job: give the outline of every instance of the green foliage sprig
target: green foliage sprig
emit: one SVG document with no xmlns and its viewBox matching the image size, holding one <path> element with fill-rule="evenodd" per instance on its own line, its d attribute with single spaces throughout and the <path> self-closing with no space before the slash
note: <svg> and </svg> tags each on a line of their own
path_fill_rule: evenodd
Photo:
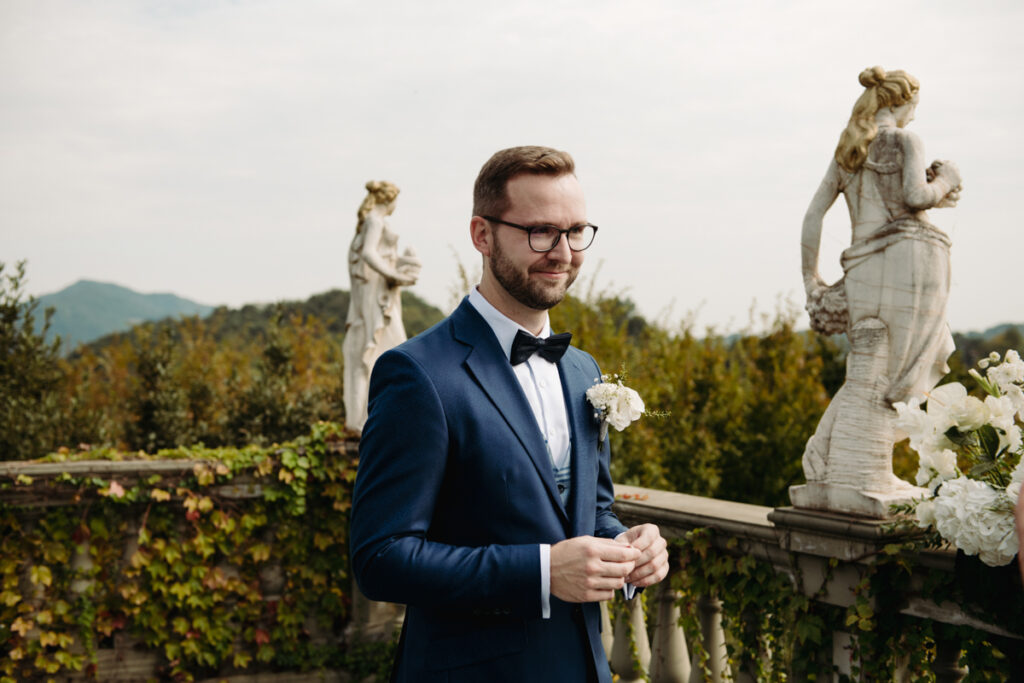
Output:
<svg viewBox="0 0 1024 683">
<path fill-rule="evenodd" d="M 347 435 L 339 425 L 319 423 L 306 436 L 278 447 L 233 449 L 181 448 L 157 454 L 165 458 L 186 458 L 198 464 L 180 476 L 153 475 L 130 480 L 61 476 L 58 481 L 35 481 L 26 476 L 0 484 L 2 493 L 59 490 L 77 503 L 43 509 L 0 504 L 0 681 L 30 680 L 67 672 L 96 673 L 96 648 L 117 636 L 127 636 L 162 654 L 161 677 L 177 680 L 271 668 L 310 669 L 351 665 L 355 662 L 342 641 L 351 603 L 347 535 L 351 488 L 356 472 L 356 456 L 346 445 Z M 59 454 L 57 458 L 125 457 L 121 452 Z M 374 652 L 388 656 L 383 646 Z"/>
</svg>

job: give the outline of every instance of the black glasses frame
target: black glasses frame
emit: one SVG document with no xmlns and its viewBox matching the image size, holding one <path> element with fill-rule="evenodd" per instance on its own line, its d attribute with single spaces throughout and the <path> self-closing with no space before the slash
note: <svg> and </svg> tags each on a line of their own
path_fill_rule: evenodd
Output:
<svg viewBox="0 0 1024 683">
<path fill-rule="evenodd" d="M 598 226 L 588 223 L 571 227 L 567 229 L 562 229 L 552 225 L 530 226 L 525 226 L 489 216 L 481 216 L 484 220 L 528 232 L 528 243 L 532 251 L 539 253 L 546 253 L 555 249 L 564 235 L 571 252 L 582 252 L 591 246 L 598 230 Z M 536 230 L 556 230 L 558 234 L 548 249 L 537 249 L 532 241 Z M 569 240 L 569 235 L 572 231 L 588 227 L 592 229 L 593 233 L 589 242 L 579 249 L 573 248 Z"/>
</svg>

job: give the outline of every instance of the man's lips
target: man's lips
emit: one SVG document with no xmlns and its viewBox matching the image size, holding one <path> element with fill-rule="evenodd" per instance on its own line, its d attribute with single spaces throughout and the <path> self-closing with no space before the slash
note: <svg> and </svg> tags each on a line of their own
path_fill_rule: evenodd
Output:
<svg viewBox="0 0 1024 683">
<path fill-rule="evenodd" d="M 554 267 L 546 266 L 544 267 L 536 267 L 529 270 L 531 274 L 539 275 L 543 277 L 558 278 L 569 275 L 572 270 L 570 267 Z"/>
</svg>

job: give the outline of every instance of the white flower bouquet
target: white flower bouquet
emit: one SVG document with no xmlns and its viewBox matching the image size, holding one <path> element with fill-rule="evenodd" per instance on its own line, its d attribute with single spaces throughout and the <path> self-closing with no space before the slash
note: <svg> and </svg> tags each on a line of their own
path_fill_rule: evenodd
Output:
<svg viewBox="0 0 1024 683">
<path fill-rule="evenodd" d="M 894 404 L 898 416 L 896 425 L 910 437 L 910 446 L 920 456 L 916 483 L 929 489 L 931 495 L 916 502 L 909 508 L 914 512 L 918 526 L 933 529 L 944 540 L 969 555 L 977 555 L 988 566 L 1002 566 L 1013 560 L 1019 548 L 1013 513 L 1024 478 L 1022 433 L 1019 421 L 1024 419 L 1024 365 L 1017 351 L 1009 350 L 1001 361 L 996 352 L 978 363 L 985 375 L 972 368 L 970 373 L 987 395 L 984 400 L 968 395 L 966 387 L 957 382 L 938 386 L 926 396 L 926 409 L 921 409 L 922 400 L 917 398 Z"/>
</svg>

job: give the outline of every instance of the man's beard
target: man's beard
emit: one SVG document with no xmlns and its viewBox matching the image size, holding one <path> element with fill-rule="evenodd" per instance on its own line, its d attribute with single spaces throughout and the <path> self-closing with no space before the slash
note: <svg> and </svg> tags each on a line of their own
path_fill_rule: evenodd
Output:
<svg viewBox="0 0 1024 683">
<path fill-rule="evenodd" d="M 568 277 L 561 283 L 548 283 L 529 280 L 529 269 L 525 273 L 519 270 L 495 242 L 489 261 L 490 269 L 498 283 L 516 300 L 523 305 L 536 310 L 547 310 L 558 304 L 564 297 L 568 288 L 574 281 L 578 273 L 578 268 L 568 264 Z M 556 265 L 546 261 L 530 268 L 532 269 L 562 271 L 564 265 Z"/>
</svg>

